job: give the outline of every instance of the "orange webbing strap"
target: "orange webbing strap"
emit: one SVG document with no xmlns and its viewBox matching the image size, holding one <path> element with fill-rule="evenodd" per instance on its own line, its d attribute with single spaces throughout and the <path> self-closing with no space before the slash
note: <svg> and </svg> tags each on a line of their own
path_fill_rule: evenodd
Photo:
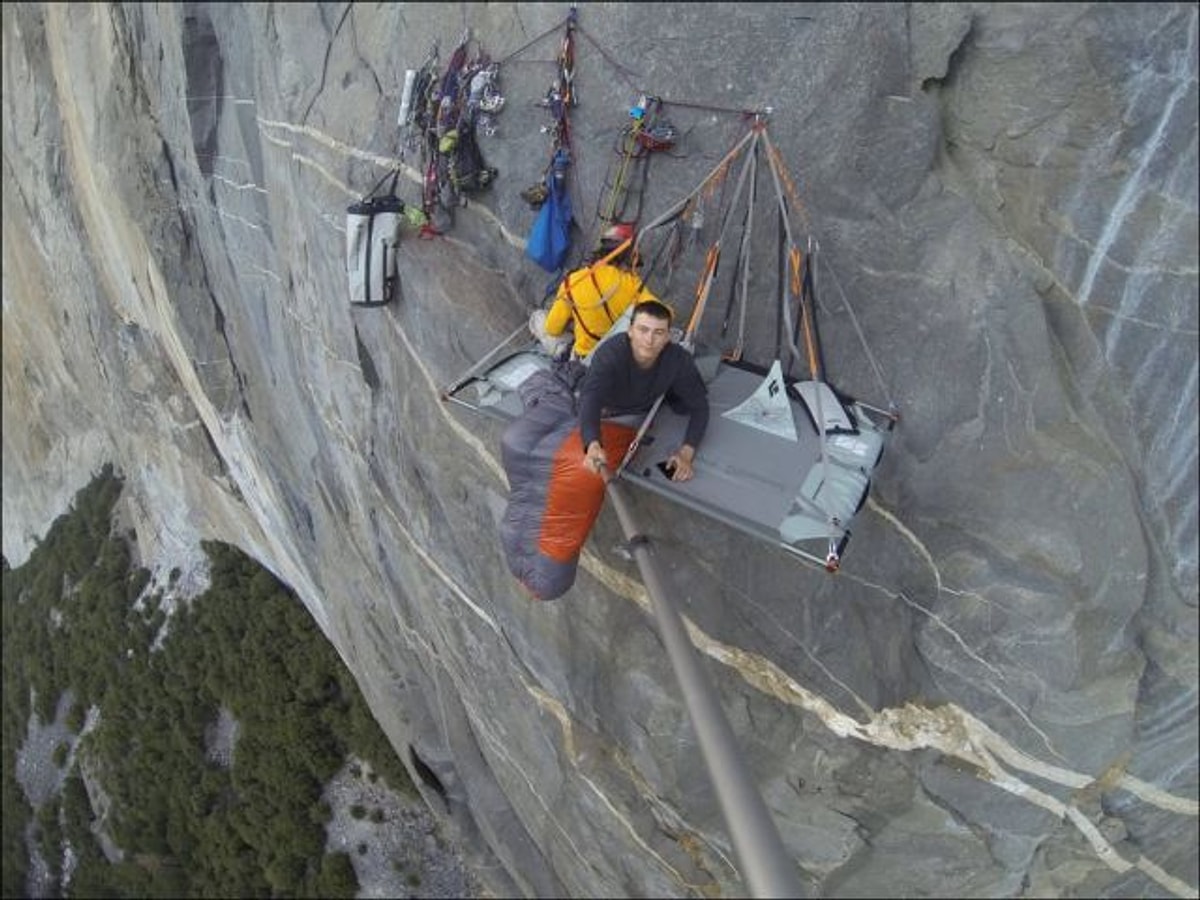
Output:
<svg viewBox="0 0 1200 900">
<path fill-rule="evenodd" d="M 726 180 L 729 171 L 732 165 L 733 157 L 731 156 L 720 163 L 712 175 L 703 186 L 702 195 L 705 200 L 710 200 L 716 192 L 718 187 Z"/>
<path fill-rule="evenodd" d="M 820 380 L 819 366 L 811 320 L 811 312 L 808 304 L 804 303 L 802 293 L 801 262 L 802 258 L 800 249 L 794 246 L 789 250 L 789 258 L 791 266 L 791 288 L 793 293 L 800 298 L 800 314 L 811 377 L 815 380 Z"/>
<path fill-rule="evenodd" d="M 594 262 L 584 270 L 591 281 L 597 293 L 597 298 L 603 306 L 605 312 L 611 323 L 615 323 L 616 319 L 613 315 L 608 301 L 619 286 L 619 282 L 614 286 L 613 291 L 606 295 L 601 288 L 594 271 L 596 267 L 608 264 L 622 253 L 633 242 L 633 238 L 627 238 L 613 250 L 601 259 Z M 576 311 L 580 307 L 572 295 L 571 273 L 564 277 L 563 286 L 573 319 L 583 330 L 590 337 L 597 341 L 601 339 L 603 335 L 598 335 L 588 328 Z M 581 274 L 576 282 L 583 279 Z"/>
<path fill-rule="evenodd" d="M 719 245 L 715 243 L 709 247 L 706 256 L 705 267 L 697 284 L 696 299 L 685 333 L 690 336 L 698 325 L 699 319 L 702 314 L 706 299 L 714 277 L 719 257 Z"/>
<path fill-rule="evenodd" d="M 701 190 L 702 202 L 710 200 L 716 193 L 718 188 L 723 188 L 733 164 L 745 142 L 755 130 L 752 126 L 746 135 L 735 143 L 733 147 L 713 170 L 703 184 Z"/>
<path fill-rule="evenodd" d="M 601 287 L 599 282 L 596 276 L 594 267 L 588 267 L 588 274 L 601 304 L 609 321 L 610 325 L 615 322 L 615 318 L 609 305 L 608 301 L 621 285 L 619 279 L 610 291 L 606 293 Z"/>
<path fill-rule="evenodd" d="M 598 342 L 602 339 L 603 335 L 599 335 L 593 332 L 584 322 L 577 312 L 575 307 L 572 304 L 571 312 L 573 320 L 592 340 Z"/>
<path fill-rule="evenodd" d="M 578 302 L 574 299 L 570 281 L 570 274 L 564 279 L 563 286 L 573 320 L 589 337 L 598 342 L 602 336 L 594 333 L 583 320 L 578 311 L 579 306 Z M 586 272 L 591 275 L 594 284 L 596 284 L 596 280 L 591 268 L 589 267 Z"/>
<path fill-rule="evenodd" d="M 769 144 L 768 147 L 772 162 L 796 210 L 807 227 L 808 218 L 804 207 L 799 198 L 797 190 L 778 148 L 773 144 Z"/>
</svg>

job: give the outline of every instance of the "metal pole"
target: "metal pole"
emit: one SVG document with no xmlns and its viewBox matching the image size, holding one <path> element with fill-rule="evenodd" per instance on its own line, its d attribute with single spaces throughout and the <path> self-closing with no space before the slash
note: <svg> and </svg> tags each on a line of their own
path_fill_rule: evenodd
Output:
<svg viewBox="0 0 1200 900">
<path fill-rule="evenodd" d="M 795 863 L 788 856 L 775 825 L 744 764 L 732 730 L 701 667 L 682 620 L 665 589 L 646 538 L 635 525 L 619 480 L 608 479 L 606 488 L 650 596 L 662 638 L 679 681 L 708 772 L 716 793 L 747 888 L 753 897 L 804 898 Z"/>
<path fill-rule="evenodd" d="M 467 372 L 442 391 L 441 395 L 443 399 L 448 399 L 475 377 L 477 373 L 483 370 L 493 362 L 507 346 L 523 333 L 528 333 L 528 323 L 523 323 L 482 359 L 471 367 Z"/>
</svg>

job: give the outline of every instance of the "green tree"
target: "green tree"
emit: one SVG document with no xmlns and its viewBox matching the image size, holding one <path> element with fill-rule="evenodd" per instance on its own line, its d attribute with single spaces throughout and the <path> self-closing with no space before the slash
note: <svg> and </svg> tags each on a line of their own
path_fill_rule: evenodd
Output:
<svg viewBox="0 0 1200 900">
<path fill-rule="evenodd" d="M 315 895 L 325 897 L 353 897 L 357 894 L 358 883 L 350 856 L 345 853 L 328 854 L 323 858 L 319 874 L 315 886 Z"/>
<path fill-rule="evenodd" d="M 68 891 L 74 896 L 351 896 L 358 890 L 348 855 L 324 855 L 325 827 L 332 813 L 320 798 L 323 786 L 351 754 L 365 758 L 395 786 L 407 784 L 407 773 L 370 715 L 353 679 L 293 593 L 236 548 L 210 542 L 211 584 L 208 592 L 176 610 L 161 651 L 150 650 L 166 619 L 159 595 L 133 605 L 149 583 L 149 572 L 133 567 L 126 536 L 113 533 L 110 520 L 121 482 L 108 470 L 78 495 L 69 513 L 59 517 L 24 566 L 3 571 L 3 625 L 4 889 L 7 896 L 23 894 L 27 868 L 22 833 L 32 814 L 11 774 L 31 712 L 31 688 L 43 720 L 49 720 L 63 691 L 75 692 L 67 723 L 77 735 L 92 704 L 100 708 L 99 726 L 77 748 L 112 802 L 106 828 L 125 853 L 124 862 L 110 865 L 90 831 L 92 811 L 77 771 L 70 772 L 61 794 L 62 828 L 54 802 L 39 815 L 40 839 L 50 858 L 61 860 L 62 840 L 70 840 L 78 862 Z M 207 759 L 206 735 L 220 708 L 232 710 L 239 726 L 232 767 L 224 770 Z M 66 764 L 66 746 L 56 751 L 56 764 Z"/>
</svg>

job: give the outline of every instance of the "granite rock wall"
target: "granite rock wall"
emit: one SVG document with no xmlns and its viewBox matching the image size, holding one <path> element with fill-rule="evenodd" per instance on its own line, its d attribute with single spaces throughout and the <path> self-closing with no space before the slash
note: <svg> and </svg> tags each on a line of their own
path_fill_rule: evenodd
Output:
<svg viewBox="0 0 1200 900">
<path fill-rule="evenodd" d="M 769 125 L 822 251 L 823 336 L 831 380 L 848 393 L 898 406 L 902 418 L 836 578 L 648 495 L 633 498 L 759 786 L 806 885 L 818 895 L 1195 896 L 1197 888 L 1197 11 L 1194 4 L 640 4 L 581 6 L 574 133 L 579 218 L 588 229 L 628 107 L 639 90 L 661 95 L 682 137 L 674 153 L 652 161 L 645 214 L 662 211 L 713 166 L 747 123 L 727 110 L 771 108 Z M 550 153 L 543 108 L 561 28 L 501 65 L 506 106 L 482 146 L 499 179 L 458 211 L 446 236 L 403 243 L 401 301 L 384 309 L 350 309 L 343 282 L 343 209 L 399 161 L 402 197 L 417 202 L 420 175 L 395 126 L 401 85 L 437 40 L 444 62 L 465 27 L 498 60 L 564 22 L 566 4 L 28 4 L 3 5 L 3 553 L 16 564 L 89 474 L 111 459 L 128 478 L 128 513 L 146 564 L 203 580 L 200 537 L 237 543 L 292 585 L 343 657 L 431 805 L 474 849 L 476 870 L 499 896 L 736 896 L 745 889 L 678 690 L 611 510 L 600 517 L 570 596 L 536 606 L 507 575 L 495 529 L 506 498 L 497 426 L 441 401 L 440 390 L 516 327 L 541 298 L 548 277 L 520 254 L 533 214 L 518 192 L 538 180 Z M 767 310 L 751 313 L 748 348 L 761 351 L 773 326 Z M 676 300 L 691 291 L 689 257 L 666 290 Z M 850 309 L 883 376 L 874 376 Z"/>
</svg>

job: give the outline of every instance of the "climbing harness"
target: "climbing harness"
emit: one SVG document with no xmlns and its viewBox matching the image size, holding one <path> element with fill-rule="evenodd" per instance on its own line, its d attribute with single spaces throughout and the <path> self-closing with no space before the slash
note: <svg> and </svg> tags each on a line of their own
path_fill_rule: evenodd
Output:
<svg viewBox="0 0 1200 900">
<path fill-rule="evenodd" d="M 589 266 L 583 273 L 588 277 L 596 294 L 596 299 L 584 307 L 576 300 L 573 289 L 582 281 L 582 276 L 572 282 L 571 275 L 563 279 L 563 287 L 575 326 L 581 329 L 594 341 L 599 342 L 605 333 L 616 321 L 618 317 L 608 303 L 620 287 L 620 282 L 616 281 L 609 289 L 603 290 L 595 274 L 595 266 Z M 603 309 L 608 321 L 605 331 L 598 334 L 588 327 L 581 314 L 580 309 Z"/>
</svg>

